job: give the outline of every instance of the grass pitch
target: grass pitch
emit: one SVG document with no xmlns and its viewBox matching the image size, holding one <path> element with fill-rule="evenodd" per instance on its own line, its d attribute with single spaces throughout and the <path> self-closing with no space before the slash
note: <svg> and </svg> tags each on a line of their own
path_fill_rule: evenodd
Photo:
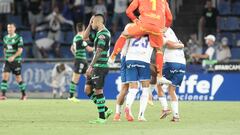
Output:
<svg viewBox="0 0 240 135">
<path fill-rule="evenodd" d="M 4 101 L 0 101 L 0 135 L 162 135 L 236 135 L 240 135 L 240 102 L 180 102 L 180 106 L 181 122 L 177 123 L 173 123 L 169 122 L 172 116 L 162 120 L 159 119 L 160 113 L 160 106 L 158 101 L 153 107 L 149 106 L 145 116 L 148 121 L 146 122 L 140 122 L 136 121 L 132 122 L 127 122 L 123 117 L 121 122 L 112 122 L 113 116 L 111 116 L 106 124 L 102 125 L 92 125 L 87 122 L 96 118 L 97 114 L 96 106 L 87 100 L 82 101 L 79 103 L 72 103 L 66 100 L 29 100 L 25 101 L 13 100 L 8 100 Z M 135 102 L 133 110 L 136 119 L 139 106 L 139 102 Z M 107 101 L 107 105 L 113 110 L 115 110 L 115 101 Z"/>
</svg>

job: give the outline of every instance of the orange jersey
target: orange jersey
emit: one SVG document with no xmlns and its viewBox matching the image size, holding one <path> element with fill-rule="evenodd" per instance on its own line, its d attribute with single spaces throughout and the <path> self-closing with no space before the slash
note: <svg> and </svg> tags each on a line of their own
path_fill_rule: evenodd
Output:
<svg viewBox="0 0 240 135">
<path fill-rule="evenodd" d="M 173 18 L 172 17 L 172 15 L 168 6 L 168 4 L 166 0 L 133 0 L 126 11 L 127 16 L 133 21 L 134 20 L 137 18 L 134 14 L 133 12 L 137 9 L 139 10 L 140 14 L 139 19 L 143 22 L 145 23 L 154 25 L 159 27 L 160 28 L 164 28 L 166 24 L 166 18 Z M 171 24 L 169 20 L 171 19 L 169 19 L 167 25 Z"/>
</svg>

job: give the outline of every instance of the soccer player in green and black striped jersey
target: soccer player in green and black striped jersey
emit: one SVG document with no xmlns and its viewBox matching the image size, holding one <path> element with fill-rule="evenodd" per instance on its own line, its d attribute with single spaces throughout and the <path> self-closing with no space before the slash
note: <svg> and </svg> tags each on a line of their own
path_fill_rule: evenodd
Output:
<svg viewBox="0 0 240 135">
<path fill-rule="evenodd" d="M 78 23 L 76 26 L 77 33 L 73 40 L 73 43 L 71 47 L 71 50 L 74 55 L 75 59 L 74 64 L 74 72 L 72 78 L 72 80 L 70 84 L 70 89 L 69 91 L 70 95 L 68 99 L 69 100 L 74 102 L 78 102 L 78 100 L 79 99 L 75 98 L 74 94 L 76 90 L 76 87 L 77 85 L 81 74 L 85 74 L 88 67 L 88 64 L 86 54 L 86 49 L 88 52 L 92 52 L 93 50 L 93 48 L 87 45 L 87 44 L 83 39 L 83 33 L 85 30 L 85 28 L 83 24 L 82 23 Z"/>
<path fill-rule="evenodd" d="M 10 22 L 7 26 L 8 35 L 4 36 L 3 40 L 4 44 L 4 56 L 5 62 L 3 66 L 2 80 L 1 85 L 2 97 L 1 95 L 0 99 L 3 100 L 7 99 L 6 94 L 6 92 L 8 88 L 8 82 L 10 75 L 11 71 L 16 76 L 16 80 L 19 86 L 19 88 L 22 94 L 21 100 L 26 100 L 27 97 L 25 92 L 26 88 L 26 86 L 21 76 L 21 66 L 23 47 L 23 40 L 21 36 L 15 33 L 16 29 L 16 28 L 15 24 L 11 23 Z"/>
<path fill-rule="evenodd" d="M 98 31 L 97 32 L 94 41 L 94 48 L 95 46 L 94 56 L 86 72 L 87 78 L 87 82 L 85 87 L 85 91 L 88 96 L 93 100 L 95 100 L 95 105 L 96 103 L 98 111 L 99 113 L 99 117 L 95 120 L 89 122 L 92 123 L 102 124 L 106 122 L 106 118 L 108 118 L 113 112 L 105 106 L 105 98 L 103 94 L 103 90 L 104 82 L 105 78 L 108 73 L 108 63 L 107 65 L 108 60 L 110 44 L 111 35 L 104 25 L 104 16 L 100 14 L 97 14 L 91 18 L 89 26 L 93 27 L 91 28 Z M 90 32 L 89 27 L 88 27 L 85 33 L 85 37 L 89 36 Z"/>
</svg>

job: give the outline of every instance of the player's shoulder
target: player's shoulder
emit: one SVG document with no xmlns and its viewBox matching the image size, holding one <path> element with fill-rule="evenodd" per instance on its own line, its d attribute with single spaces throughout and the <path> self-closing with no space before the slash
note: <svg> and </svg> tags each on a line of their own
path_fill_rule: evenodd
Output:
<svg viewBox="0 0 240 135">
<path fill-rule="evenodd" d="M 101 38 L 100 39 L 104 37 L 107 38 L 105 37 L 110 38 L 111 36 L 111 35 L 110 31 L 106 28 L 102 30 L 97 33 L 97 38 Z"/>
<path fill-rule="evenodd" d="M 81 40 L 83 40 L 83 36 L 78 34 L 76 36 L 75 34 L 73 41 L 74 39 L 74 42 Z"/>
</svg>

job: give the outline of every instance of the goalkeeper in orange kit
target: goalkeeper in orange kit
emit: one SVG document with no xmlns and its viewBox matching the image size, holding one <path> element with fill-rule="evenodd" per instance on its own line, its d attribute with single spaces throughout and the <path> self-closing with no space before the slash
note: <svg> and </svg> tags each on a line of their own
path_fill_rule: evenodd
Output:
<svg viewBox="0 0 240 135">
<path fill-rule="evenodd" d="M 149 37 L 151 46 L 155 48 L 157 50 L 156 53 L 156 65 L 158 73 L 158 81 L 162 83 L 171 83 L 171 82 L 162 77 L 163 58 L 162 47 L 164 43 L 163 38 L 163 32 L 165 28 L 166 27 L 170 27 L 170 26 L 172 22 L 172 15 L 168 4 L 166 0 L 133 0 L 127 9 L 126 13 L 129 18 L 134 22 L 132 23 L 127 24 L 124 30 L 121 35 L 118 39 L 115 45 L 113 52 L 110 57 L 109 62 L 109 63 L 113 63 L 117 54 L 120 52 L 124 45 L 127 38 L 134 37 L 140 37 L 146 35 L 150 36 Z M 138 8 L 140 15 L 138 18 L 134 15 L 134 11 Z"/>
</svg>

